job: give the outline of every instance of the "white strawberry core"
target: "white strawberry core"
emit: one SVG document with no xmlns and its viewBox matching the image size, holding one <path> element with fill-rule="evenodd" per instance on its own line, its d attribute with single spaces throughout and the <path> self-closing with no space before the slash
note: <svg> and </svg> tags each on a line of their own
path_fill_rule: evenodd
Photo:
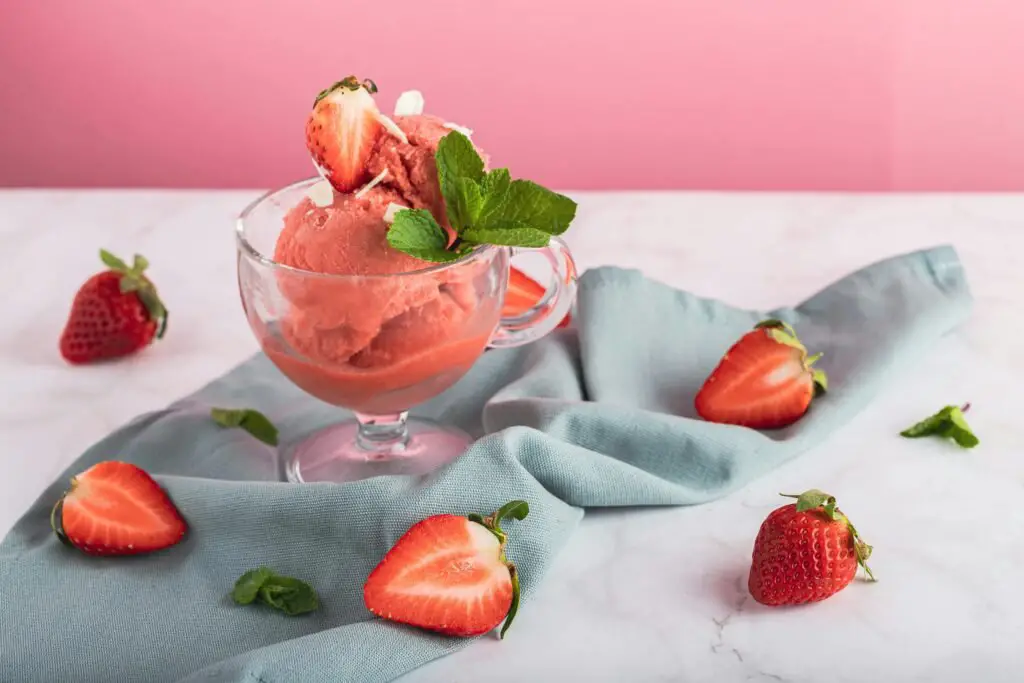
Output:
<svg viewBox="0 0 1024 683">
<path fill-rule="evenodd" d="M 355 198 L 360 198 L 374 187 L 383 181 L 387 177 L 388 173 L 387 169 L 385 169 L 356 192 L 354 195 Z"/>
<path fill-rule="evenodd" d="M 396 214 L 400 211 L 410 208 L 390 201 L 388 204 L 383 218 L 384 222 L 390 225 L 394 222 Z"/>
<path fill-rule="evenodd" d="M 473 130 L 454 123 L 446 122 L 443 125 L 443 127 L 459 132 L 467 137 L 471 137 L 473 133 Z"/>
<path fill-rule="evenodd" d="M 785 384 L 797 378 L 806 372 L 799 361 L 795 359 L 791 362 L 787 362 L 779 366 L 766 376 L 763 381 L 766 385 L 775 386 Z"/>
<path fill-rule="evenodd" d="M 334 198 L 334 190 L 330 183 L 323 179 L 311 186 L 307 192 L 307 197 L 318 207 L 322 208 L 332 205 Z"/>
<path fill-rule="evenodd" d="M 466 520 L 465 522 L 470 540 L 470 548 L 473 554 L 466 554 L 451 562 L 450 572 L 455 573 L 474 570 L 486 572 L 489 580 L 499 584 L 509 582 L 509 570 L 500 560 L 500 544 L 496 537 L 482 525 Z M 442 596 L 464 600 L 479 600 L 481 596 L 481 584 L 461 585 L 448 585 L 444 582 L 429 581 L 413 585 L 391 588 L 395 593 L 410 596 Z M 420 559 L 421 564 L 428 564 L 439 554 L 445 554 L 448 550 L 440 549 L 436 553 Z"/>
<path fill-rule="evenodd" d="M 410 90 L 402 93 L 398 98 L 395 105 L 394 116 L 400 116 L 419 115 L 423 113 L 425 103 L 424 98 L 421 92 L 417 90 Z"/>
</svg>

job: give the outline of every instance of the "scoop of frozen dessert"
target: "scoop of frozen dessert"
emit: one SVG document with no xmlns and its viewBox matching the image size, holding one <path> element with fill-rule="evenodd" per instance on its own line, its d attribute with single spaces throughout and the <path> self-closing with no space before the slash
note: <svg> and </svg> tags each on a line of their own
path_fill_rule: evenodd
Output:
<svg viewBox="0 0 1024 683">
<path fill-rule="evenodd" d="M 304 272 L 278 271 L 278 288 L 288 302 L 288 309 L 281 317 L 281 333 L 290 346 L 308 359 L 327 364 L 352 363 L 362 368 L 379 367 L 396 361 L 406 349 L 422 349 L 447 342 L 451 336 L 461 334 L 462 323 L 473 315 L 476 296 L 473 279 L 482 266 L 472 261 L 438 270 L 417 273 L 434 265 L 394 249 L 387 242 L 384 216 L 389 203 L 401 200 L 393 188 L 376 187 L 360 197 L 336 194 L 332 204 L 322 207 L 305 198 L 288 212 L 275 246 L 274 261 Z M 352 277 L 317 277 L 311 273 Z"/>
<path fill-rule="evenodd" d="M 440 140 L 452 131 L 451 125 L 436 116 L 422 114 L 395 117 L 395 122 L 408 139 L 406 143 L 390 133 L 380 136 L 367 161 L 367 174 L 374 178 L 387 171 L 379 186 L 391 191 L 400 198 L 395 202 L 412 208 L 429 210 L 442 225 L 447 225 L 444 203 L 438 178 L 435 156 Z M 486 164 L 489 157 L 477 149 Z"/>
</svg>

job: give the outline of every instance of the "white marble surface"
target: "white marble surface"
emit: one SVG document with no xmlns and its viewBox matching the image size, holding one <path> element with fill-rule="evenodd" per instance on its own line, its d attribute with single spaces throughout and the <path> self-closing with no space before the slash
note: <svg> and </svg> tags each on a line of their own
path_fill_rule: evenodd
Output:
<svg viewBox="0 0 1024 683">
<path fill-rule="evenodd" d="M 1024 405 L 1024 196 L 937 195 L 886 196 L 671 193 L 574 193 L 581 203 L 580 218 L 569 238 L 582 268 L 609 263 L 637 267 L 666 282 L 738 304 L 765 307 L 795 302 L 838 276 L 881 257 L 949 241 L 959 249 L 977 299 L 972 321 L 897 375 L 884 395 L 825 444 L 724 500 L 697 508 L 593 512 L 587 518 L 505 641 L 486 639 L 411 674 L 404 681 L 686 681 L 897 682 L 1019 681 L 1024 660 L 1019 643 L 1024 624 L 1024 429 L 1020 411 Z M 97 191 L 0 191 L 0 234 L 7 246 L 0 275 L 6 317 L 0 333 L 0 435 L 4 468 L 0 481 L 0 533 L 4 533 L 47 483 L 91 443 L 140 412 L 156 409 L 221 373 L 256 350 L 239 306 L 234 279 L 232 218 L 257 192 Z M 875 550 L 876 585 L 858 582 L 826 603 L 788 610 L 762 608 L 747 597 L 744 585 L 753 538 L 765 514 L 783 502 L 776 493 L 812 487 L 832 491 Z M 57 354 L 57 339 L 76 287 L 96 269 L 99 246 L 124 254 L 144 252 L 172 315 L 169 337 L 132 360 L 98 367 L 68 368 Z M 968 453 L 934 440 L 900 440 L 896 432 L 945 403 L 972 401 L 970 417 L 983 445 Z"/>
</svg>

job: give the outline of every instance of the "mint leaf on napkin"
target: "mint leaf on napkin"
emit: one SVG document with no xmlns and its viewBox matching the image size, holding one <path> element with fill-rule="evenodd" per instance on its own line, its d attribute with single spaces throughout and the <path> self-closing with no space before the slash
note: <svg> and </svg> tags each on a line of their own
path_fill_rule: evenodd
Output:
<svg viewBox="0 0 1024 683">
<path fill-rule="evenodd" d="M 228 428 L 240 428 L 246 431 L 259 440 L 269 445 L 278 446 L 278 430 L 266 416 L 253 409 L 236 409 L 212 408 L 210 414 L 212 419 L 221 426 Z"/>
<path fill-rule="evenodd" d="M 946 406 L 936 413 L 901 432 L 901 436 L 909 438 L 918 438 L 928 436 L 938 436 L 952 439 L 961 447 L 969 449 L 978 445 L 980 441 L 973 433 L 963 413 L 970 408 L 970 403 L 962 407 L 954 406 Z"/>
<path fill-rule="evenodd" d="M 448 220 L 457 237 L 449 246 L 448 235 L 429 212 L 418 210 L 419 215 L 413 218 L 409 209 L 398 212 L 388 234 L 388 242 L 394 248 L 426 261 L 445 262 L 459 258 L 478 246 L 487 244 L 536 248 L 546 246 L 551 236 L 563 234 L 574 218 L 577 206 L 574 201 L 528 180 L 512 180 L 508 169 L 497 169 L 485 172 L 483 162 L 468 138 L 458 131 L 453 131 L 440 140 L 435 157 L 439 182 Z"/>
<path fill-rule="evenodd" d="M 314 589 L 308 584 L 298 579 L 279 575 L 265 566 L 244 573 L 236 582 L 231 597 L 237 604 L 244 605 L 250 604 L 257 600 L 273 608 L 293 616 L 313 611 L 319 607 L 318 597 Z"/>
</svg>

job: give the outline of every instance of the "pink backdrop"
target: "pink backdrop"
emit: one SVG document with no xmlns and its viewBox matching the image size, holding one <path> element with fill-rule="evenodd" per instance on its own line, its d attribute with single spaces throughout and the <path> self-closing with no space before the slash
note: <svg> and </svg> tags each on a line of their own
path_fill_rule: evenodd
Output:
<svg viewBox="0 0 1024 683">
<path fill-rule="evenodd" d="M 261 0 L 6 0 L 0 12 L 0 185 L 266 187 L 311 174 L 302 138 L 303 119 L 317 90 L 349 72 L 377 80 L 387 112 L 400 90 L 418 88 L 426 94 L 428 111 L 477 130 L 475 139 L 514 174 L 562 188 L 936 189 L 1024 189 L 1024 4 L 1015 0 L 413 0 L 272 2 Z"/>
</svg>

